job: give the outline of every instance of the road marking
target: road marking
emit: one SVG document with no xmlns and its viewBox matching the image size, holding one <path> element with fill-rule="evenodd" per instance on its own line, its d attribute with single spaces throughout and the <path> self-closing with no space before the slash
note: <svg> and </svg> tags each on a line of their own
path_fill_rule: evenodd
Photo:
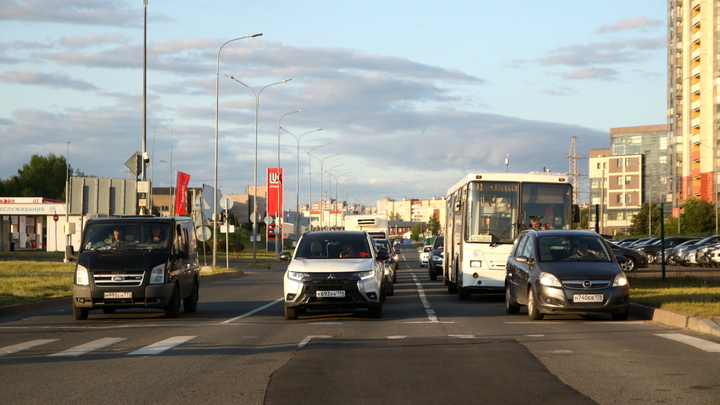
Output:
<svg viewBox="0 0 720 405">
<path fill-rule="evenodd" d="M 39 340 L 34 340 L 14 345 L 3 347 L 5 348 L 0 348 L 0 357 L 8 354 L 12 354 L 20 351 L 29 349 L 38 346 L 57 341 L 60 339 L 41 339 Z"/>
<path fill-rule="evenodd" d="M 67 350 L 49 355 L 49 357 L 75 357 L 121 342 L 128 339 L 124 338 L 103 338 L 81 345 L 75 347 Z"/>
<path fill-rule="evenodd" d="M 223 324 L 229 324 L 235 321 L 243 318 L 248 317 L 260 311 L 278 303 L 283 301 L 283 298 L 280 298 L 261 307 L 255 309 L 237 317 L 226 320 L 227 321 L 220 322 L 221 326 Z"/>
<path fill-rule="evenodd" d="M 153 355 L 161 353 L 176 346 L 186 342 L 193 339 L 198 336 L 177 336 L 170 338 L 166 339 L 145 347 L 132 352 L 128 353 L 128 355 Z"/>
<path fill-rule="evenodd" d="M 304 339 L 298 344 L 298 349 L 303 347 L 307 344 L 313 339 L 321 338 L 331 338 L 334 336 L 324 335 L 312 335 L 308 336 Z"/>
<path fill-rule="evenodd" d="M 694 337 L 681 334 L 655 334 L 657 336 L 680 342 L 697 348 L 703 350 L 707 352 L 720 352 L 720 344 Z"/>
<path fill-rule="evenodd" d="M 464 339 L 473 339 L 476 337 L 473 335 L 447 335 L 450 337 Z"/>
<path fill-rule="evenodd" d="M 407 336 L 402 335 L 399 335 L 395 336 L 387 336 L 387 339 L 392 340 L 398 340 L 407 338 Z"/>
<path fill-rule="evenodd" d="M 438 318 L 432 306 L 426 296 L 422 285 L 414 272 L 412 274 L 413 279 L 417 287 L 419 296 L 422 303 L 425 309 L 427 315 L 431 323 L 438 323 Z"/>
</svg>

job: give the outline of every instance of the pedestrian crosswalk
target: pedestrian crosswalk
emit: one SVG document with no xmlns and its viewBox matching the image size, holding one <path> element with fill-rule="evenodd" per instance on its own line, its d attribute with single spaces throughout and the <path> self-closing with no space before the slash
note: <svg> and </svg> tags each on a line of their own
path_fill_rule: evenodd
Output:
<svg viewBox="0 0 720 405">
<path fill-rule="evenodd" d="M 49 357 L 76 357 L 89 354 L 127 340 L 127 338 L 113 337 L 104 337 L 57 352 L 47 355 Z M 189 341 L 198 336 L 174 336 L 160 341 L 133 351 L 126 353 L 126 355 L 140 356 L 149 355 L 157 355 Z M 0 357 L 17 353 L 59 341 L 59 339 L 39 339 L 20 343 L 0 348 Z"/>
</svg>

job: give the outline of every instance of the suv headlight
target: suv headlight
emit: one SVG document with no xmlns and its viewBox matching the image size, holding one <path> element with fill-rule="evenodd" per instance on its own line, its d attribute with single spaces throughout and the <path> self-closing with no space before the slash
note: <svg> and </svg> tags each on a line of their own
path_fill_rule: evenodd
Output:
<svg viewBox="0 0 720 405">
<path fill-rule="evenodd" d="M 81 285 L 89 285 L 89 280 L 88 271 L 85 267 L 81 265 L 77 265 L 76 272 L 76 284 Z"/>
<path fill-rule="evenodd" d="M 309 274 L 307 273 L 292 271 L 288 271 L 287 276 L 290 280 L 300 281 L 305 277 L 309 276 Z"/>
<path fill-rule="evenodd" d="M 154 267 L 151 271 L 151 274 L 149 283 L 152 284 L 160 284 L 164 283 L 165 269 L 165 265 L 164 263 Z"/>
<path fill-rule="evenodd" d="M 362 280 L 365 280 L 370 279 L 375 277 L 375 273 L 374 269 L 369 271 L 359 272 L 358 272 L 354 274 Z"/>
<path fill-rule="evenodd" d="M 539 280 L 540 284 L 547 286 L 558 287 L 562 287 L 561 283 L 560 282 L 556 276 L 550 273 L 545 272 L 541 272 Z"/>
<path fill-rule="evenodd" d="M 625 286 L 629 284 L 627 277 L 623 274 L 621 273 L 617 275 L 616 276 L 613 281 L 613 287 L 618 287 Z"/>
</svg>

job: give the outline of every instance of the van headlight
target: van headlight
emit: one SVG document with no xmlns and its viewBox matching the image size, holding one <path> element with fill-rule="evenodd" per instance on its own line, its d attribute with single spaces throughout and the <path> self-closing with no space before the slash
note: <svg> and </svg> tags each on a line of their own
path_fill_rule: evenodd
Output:
<svg viewBox="0 0 720 405">
<path fill-rule="evenodd" d="M 629 282 L 627 278 L 624 274 L 621 273 L 617 275 L 616 276 L 613 281 L 613 287 L 618 287 L 625 286 L 629 284 Z"/>
<path fill-rule="evenodd" d="M 79 285 L 89 285 L 88 269 L 81 265 L 77 265 L 76 270 L 76 284 Z"/>
<path fill-rule="evenodd" d="M 149 283 L 152 284 L 160 284 L 164 283 L 165 275 L 165 264 L 161 264 L 161 265 L 156 266 L 151 270 L 151 274 Z"/>
</svg>

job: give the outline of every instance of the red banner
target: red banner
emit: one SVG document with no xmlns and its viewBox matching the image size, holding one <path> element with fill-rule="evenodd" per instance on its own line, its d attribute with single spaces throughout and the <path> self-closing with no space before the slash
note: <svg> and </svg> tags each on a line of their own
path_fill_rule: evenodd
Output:
<svg viewBox="0 0 720 405">
<path fill-rule="evenodd" d="M 267 179 L 268 193 L 267 204 L 268 206 L 267 215 L 277 217 L 278 215 L 282 215 L 283 209 L 283 203 L 282 199 L 283 191 L 283 168 L 267 168 Z"/>
<path fill-rule="evenodd" d="M 175 213 L 181 215 L 187 215 L 187 189 L 190 178 L 190 175 L 182 172 L 178 171 L 177 178 L 176 192 L 175 203 Z"/>
</svg>

